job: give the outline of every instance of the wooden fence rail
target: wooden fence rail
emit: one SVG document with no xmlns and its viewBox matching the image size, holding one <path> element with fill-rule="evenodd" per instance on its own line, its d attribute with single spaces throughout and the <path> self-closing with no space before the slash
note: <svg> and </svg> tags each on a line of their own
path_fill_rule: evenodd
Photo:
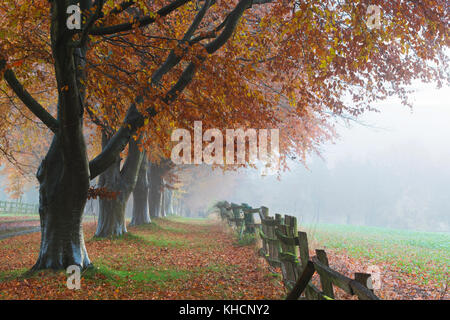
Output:
<svg viewBox="0 0 450 320">
<path fill-rule="evenodd" d="M 36 204 L 31 204 L 20 202 L 0 201 L 0 214 L 25 214 L 23 215 L 30 214 L 38 214 L 38 205 Z"/>
<path fill-rule="evenodd" d="M 216 204 L 220 212 L 221 218 L 237 231 L 240 238 L 246 233 L 252 233 L 257 235 L 261 238 L 262 246 L 259 251 L 260 255 L 265 258 L 270 266 L 281 269 L 284 284 L 288 293 L 286 299 L 329 300 L 335 299 L 334 289 L 338 288 L 351 295 L 355 295 L 362 300 L 380 300 L 369 287 L 372 288 L 371 275 L 364 273 L 355 273 L 354 280 L 330 268 L 326 251 L 319 249 L 315 250 L 316 255 L 310 258 L 307 233 L 298 231 L 297 221 L 296 217 L 277 214 L 273 218 L 269 214 L 269 209 L 265 207 L 253 208 L 244 203 L 240 205 L 223 201 Z M 319 275 L 321 288 L 317 288 L 311 281 L 315 272 Z M 259 214 L 260 224 L 255 223 L 254 214 Z"/>
</svg>

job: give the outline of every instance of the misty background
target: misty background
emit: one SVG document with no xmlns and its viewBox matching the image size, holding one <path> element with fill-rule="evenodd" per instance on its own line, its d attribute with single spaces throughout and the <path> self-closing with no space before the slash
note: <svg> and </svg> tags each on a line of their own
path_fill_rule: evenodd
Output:
<svg viewBox="0 0 450 320">
<path fill-rule="evenodd" d="M 375 105 L 380 113 L 367 113 L 348 126 L 341 122 L 337 124 L 338 139 L 321 147 L 321 157 L 311 156 L 307 162 L 307 167 L 292 160 L 289 164 L 290 170 L 283 173 L 280 180 L 275 176 L 261 176 L 257 170 L 249 169 L 223 173 L 220 169 L 208 172 L 212 182 L 191 190 L 189 201 L 195 210 L 204 210 L 219 199 L 239 203 L 245 202 L 254 207 L 267 206 L 272 214 L 276 213 L 296 215 L 302 223 L 325 223 L 363 225 L 416 230 L 450 232 L 450 86 L 437 90 L 435 86 L 418 83 L 414 88 L 416 92 L 413 96 L 413 109 L 404 106 L 396 99 L 386 100 Z M 33 188 L 24 194 L 22 202 L 38 203 L 38 191 Z M 7 195 L 1 189 L 0 200 L 7 200 Z M 0 180 L 3 188 L 4 179 Z"/>
<path fill-rule="evenodd" d="M 352 122 L 349 127 L 341 124 L 337 126 L 339 137 L 334 144 L 328 144 L 322 147 L 322 158 L 315 156 L 308 160 L 307 168 L 299 164 L 290 163 L 291 171 L 284 174 L 279 182 L 275 177 L 258 177 L 256 173 L 250 175 L 233 194 L 232 200 L 239 203 L 246 202 L 255 207 L 262 205 L 268 206 L 272 213 L 292 214 L 300 218 L 300 223 L 326 223 L 349 224 L 432 231 L 450 231 L 450 88 L 446 87 L 439 90 L 431 85 L 418 84 L 413 99 L 413 109 L 404 106 L 396 99 L 387 100 L 376 105 L 380 112 L 364 114 L 359 120 L 361 124 Z"/>
</svg>

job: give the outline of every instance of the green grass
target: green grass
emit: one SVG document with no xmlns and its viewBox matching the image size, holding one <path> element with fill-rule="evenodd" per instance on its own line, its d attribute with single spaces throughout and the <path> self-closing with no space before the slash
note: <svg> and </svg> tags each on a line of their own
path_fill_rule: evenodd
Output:
<svg viewBox="0 0 450 320">
<path fill-rule="evenodd" d="M 12 279 L 16 279 L 24 277 L 25 274 L 28 270 L 25 268 L 20 268 L 22 269 L 18 269 L 7 271 L 0 271 L 0 282 L 6 281 Z"/>
<path fill-rule="evenodd" d="M 173 215 L 170 215 L 164 218 L 179 223 L 199 224 L 201 225 L 210 223 L 210 220 L 206 218 L 193 218 L 177 216 Z"/>
<path fill-rule="evenodd" d="M 376 262 L 387 262 L 392 264 L 403 272 L 415 276 L 418 284 L 425 285 L 431 281 L 442 283 L 448 281 L 450 260 L 450 233 L 444 233 L 424 232 L 360 226 L 320 224 L 316 225 L 306 225 L 303 229 L 308 232 L 309 240 L 316 242 L 322 246 L 340 251 L 344 251 L 353 257 L 366 259 Z"/>
<path fill-rule="evenodd" d="M 154 219 L 151 224 L 142 225 L 135 227 L 139 230 L 158 231 L 166 231 L 174 233 L 185 234 L 189 233 L 191 231 L 182 228 L 178 228 L 170 226 L 165 225 L 161 226 L 158 222 L 159 219 Z"/>
<path fill-rule="evenodd" d="M 239 238 L 239 234 L 236 233 L 236 236 L 237 240 L 235 241 L 235 245 L 240 246 L 247 246 L 254 245 L 256 242 L 256 238 L 255 234 L 245 233 L 243 233 L 241 238 Z"/>
<path fill-rule="evenodd" d="M 122 242 L 133 241 L 141 243 L 147 245 L 159 247 L 182 247 L 188 245 L 184 240 L 171 239 L 170 237 L 159 234 L 139 234 L 128 232 L 121 236 L 109 238 L 111 240 L 115 242 Z M 161 227 L 157 226 L 151 226 L 140 226 L 139 229 L 150 229 L 155 230 Z M 106 238 L 97 237 L 92 238 L 87 241 L 102 241 Z"/>
<path fill-rule="evenodd" d="M 82 278 L 91 279 L 99 282 L 106 281 L 118 287 L 124 287 L 130 279 L 137 285 L 145 283 L 154 283 L 163 286 L 168 281 L 185 279 L 190 276 L 191 272 L 187 270 L 183 270 L 172 268 L 160 269 L 149 266 L 146 270 L 135 270 L 115 269 L 105 264 L 97 262 L 95 267 L 88 269 L 83 273 Z"/>
<path fill-rule="evenodd" d="M 209 274 L 214 273 L 223 274 L 232 272 L 237 267 L 227 265 L 215 264 L 190 270 L 172 267 L 160 267 L 146 266 L 145 269 L 128 269 L 126 265 L 122 268 L 118 268 L 105 261 L 96 261 L 95 266 L 83 272 L 82 278 L 92 280 L 97 283 L 100 284 L 106 281 L 116 287 L 127 288 L 132 291 L 135 288 L 140 287 L 145 284 L 147 289 L 146 290 L 154 291 L 153 283 L 160 288 L 169 287 L 180 281 L 191 279 L 196 277 L 200 274 Z"/>
<path fill-rule="evenodd" d="M 144 235 L 134 235 L 134 236 L 142 239 L 149 244 L 153 246 L 162 247 L 183 247 L 187 245 L 186 241 L 174 239 L 172 239 L 168 237 L 164 237 L 160 235 L 146 234 Z"/>
</svg>

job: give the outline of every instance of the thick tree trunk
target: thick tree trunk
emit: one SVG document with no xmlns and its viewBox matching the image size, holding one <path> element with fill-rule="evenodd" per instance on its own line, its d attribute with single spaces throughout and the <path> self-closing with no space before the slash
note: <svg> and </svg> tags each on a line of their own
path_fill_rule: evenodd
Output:
<svg viewBox="0 0 450 320">
<path fill-rule="evenodd" d="M 95 237 L 112 237 L 121 236 L 127 232 L 125 214 L 126 205 L 130 195 L 136 185 L 138 172 L 143 156 L 143 154 L 139 151 L 138 144 L 134 139 L 130 139 L 128 155 L 126 161 L 121 171 L 120 166 L 121 159 L 120 158 L 100 176 L 100 187 L 104 187 L 109 191 L 119 192 L 115 199 L 99 199 L 100 207 L 99 218 Z M 103 146 L 107 145 L 108 140 L 105 134 L 103 134 Z"/>
<path fill-rule="evenodd" d="M 62 1 L 53 1 L 51 5 L 52 22 L 51 27 L 51 41 L 58 92 L 57 119 L 58 126 L 48 152 L 37 171 L 37 178 L 40 184 L 39 194 L 40 198 L 39 210 L 41 227 L 41 244 L 38 260 L 31 270 L 50 269 L 65 269 L 71 265 L 77 265 L 84 269 L 91 264 L 85 248 L 82 226 L 82 218 L 89 188 L 89 165 L 83 133 L 83 102 L 85 94 L 84 86 L 79 82 L 84 75 L 86 47 L 75 49 L 67 45 L 67 30 L 60 22 L 66 19 L 66 7 Z M 87 9 L 91 4 L 84 0 L 81 4 L 82 9 Z"/>
<path fill-rule="evenodd" d="M 96 233 L 95 234 L 96 237 L 101 237 L 120 236 L 127 232 L 125 222 L 125 210 L 126 202 L 122 194 L 123 193 L 119 193 L 116 199 L 99 199 L 99 215 Z M 108 191 L 121 192 L 120 169 L 120 158 L 110 168 L 100 175 L 99 182 L 99 188 L 106 188 Z"/>
<path fill-rule="evenodd" d="M 39 208 L 41 227 L 41 245 L 38 259 L 32 270 L 51 269 L 64 269 L 71 265 L 77 265 L 83 268 L 89 267 L 90 263 L 85 247 L 82 226 L 82 217 L 87 197 L 89 182 L 88 175 L 80 169 L 78 175 L 74 169 L 64 170 L 65 164 L 58 137 L 55 136 L 48 153 L 40 165 L 37 175 L 40 186 L 40 204 Z"/>
<path fill-rule="evenodd" d="M 125 211 L 126 203 L 122 197 L 117 197 L 119 198 L 111 200 L 101 199 L 100 202 L 100 210 L 98 223 L 97 228 L 95 235 L 97 237 L 108 237 L 121 236 L 127 232 L 125 218 Z"/>
<path fill-rule="evenodd" d="M 133 191 L 133 206 L 131 226 L 143 225 L 144 224 L 149 224 L 151 221 L 149 214 L 148 205 L 148 188 L 149 186 L 147 176 L 147 162 L 145 152 L 143 158 L 139 171 L 138 176 L 137 183 Z"/>
</svg>

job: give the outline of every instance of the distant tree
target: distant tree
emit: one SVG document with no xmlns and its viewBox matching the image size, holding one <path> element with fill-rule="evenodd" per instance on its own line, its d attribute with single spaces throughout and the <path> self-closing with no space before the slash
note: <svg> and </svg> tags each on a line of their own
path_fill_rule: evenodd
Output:
<svg viewBox="0 0 450 320">
<path fill-rule="evenodd" d="M 151 219 L 149 213 L 148 199 L 149 189 L 149 182 L 147 173 L 148 167 L 148 162 L 146 154 L 144 152 L 143 157 L 138 173 L 136 185 L 133 191 L 133 200 L 132 219 L 130 225 L 134 226 L 146 224 L 150 223 Z"/>
</svg>

